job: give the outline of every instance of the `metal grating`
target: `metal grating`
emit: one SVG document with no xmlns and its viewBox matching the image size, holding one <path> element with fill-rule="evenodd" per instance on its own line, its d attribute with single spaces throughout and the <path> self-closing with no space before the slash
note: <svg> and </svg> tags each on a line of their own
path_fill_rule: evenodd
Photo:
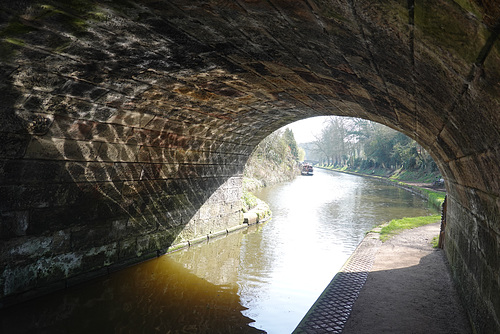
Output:
<svg viewBox="0 0 500 334">
<path fill-rule="evenodd" d="M 293 333 L 296 334 L 316 334 L 327 333 L 332 334 L 342 333 L 343 329 L 361 289 L 366 281 L 369 272 L 372 266 L 380 241 L 366 238 L 358 247 L 339 273 L 338 272 L 327 287 L 302 320 Z"/>
</svg>

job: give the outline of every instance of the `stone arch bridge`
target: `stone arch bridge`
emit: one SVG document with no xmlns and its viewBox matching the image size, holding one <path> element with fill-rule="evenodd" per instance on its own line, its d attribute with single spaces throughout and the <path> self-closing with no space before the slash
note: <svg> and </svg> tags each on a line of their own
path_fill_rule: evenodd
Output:
<svg viewBox="0 0 500 334">
<path fill-rule="evenodd" d="M 3 0 L 0 4 L 0 301 L 3 307 L 160 254 L 173 244 L 226 229 L 242 221 L 239 201 L 242 169 L 254 146 L 271 132 L 293 121 L 323 114 L 359 117 L 385 124 L 415 139 L 432 154 L 446 180 L 448 195 L 448 219 L 445 248 L 455 281 L 477 332 L 500 332 L 500 64 L 500 3 L 496 0 L 195 0 L 25 1 Z"/>
</svg>

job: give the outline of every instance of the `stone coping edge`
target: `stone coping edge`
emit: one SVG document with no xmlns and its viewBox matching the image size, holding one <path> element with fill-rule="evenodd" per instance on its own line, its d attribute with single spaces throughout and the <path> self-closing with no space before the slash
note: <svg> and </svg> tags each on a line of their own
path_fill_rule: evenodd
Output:
<svg viewBox="0 0 500 334">
<path fill-rule="evenodd" d="M 375 232 L 368 232 L 338 272 L 310 308 L 293 332 L 293 334 L 297 334 L 320 333 L 327 332 L 336 334 L 341 332 L 350 314 L 351 309 L 361 289 L 364 285 L 368 274 L 374 261 L 375 255 L 381 243 L 379 239 L 379 234 Z M 356 279 L 352 279 L 354 275 Z"/>
<path fill-rule="evenodd" d="M 250 226 L 268 221 L 272 215 L 267 204 L 265 202 L 258 200 L 260 201 L 257 207 L 253 209 L 248 212 L 244 213 L 244 219 L 243 223 L 212 233 L 190 240 L 170 246 L 167 250 L 165 254 L 169 254 L 183 249 L 188 248 L 193 245 L 208 241 L 216 238 L 221 237 L 233 232 L 246 228 Z"/>
</svg>

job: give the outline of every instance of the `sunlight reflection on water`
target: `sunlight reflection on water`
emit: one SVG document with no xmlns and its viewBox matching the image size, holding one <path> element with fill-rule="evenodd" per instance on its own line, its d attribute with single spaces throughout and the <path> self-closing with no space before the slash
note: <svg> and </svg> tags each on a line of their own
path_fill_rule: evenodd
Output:
<svg viewBox="0 0 500 334">
<path fill-rule="evenodd" d="M 426 202 L 403 190 L 373 180 L 350 175 L 315 169 L 315 176 L 302 176 L 293 181 L 266 188 L 256 192 L 257 196 L 269 204 L 273 213 L 273 219 L 263 227 L 262 232 L 247 235 L 242 246 L 242 253 L 239 276 L 240 295 L 243 305 L 249 309 L 242 313 L 256 321 L 252 325 L 269 333 L 287 333 L 292 331 L 362 239 L 366 231 L 370 230 L 373 226 L 395 218 L 431 214 Z M 269 264 L 263 271 L 271 278 L 260 284 L 253 284 L 249 287 L 245 287 L 248 276 L 247 268 L 256 267 L 246 262 L 245 253 L 253 251 L 257 247 L 264 247 L 261 260 Z M 251 276 L 257 276 L 254 269 Z"/>
<path fill-rule="evenodd" d="M 256 195 L 270 204 L 273 214 L 272 220 L 203 244 L 149 261 L 112 274 L 102 279 L 4 310 L 0 314 L 0 333 L 31 333 L 35 332 L 70 333 L 148 333 L 159 332 L 184 333 L 258 333 L 260 329 L 270 333 L 290 333 L 344 263 L 364 236 L 374 225 L 396 218 L 431 214 L 425 201 L 403 190 L 368 179 L 345 174 L 316 170 L 314 176 L 301 176 L 292 181 L 259 190 Z"/>
</svg>

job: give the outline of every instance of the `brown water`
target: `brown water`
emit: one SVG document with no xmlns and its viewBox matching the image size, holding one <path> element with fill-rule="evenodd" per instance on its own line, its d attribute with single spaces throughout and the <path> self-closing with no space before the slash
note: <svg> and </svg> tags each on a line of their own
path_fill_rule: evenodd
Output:
<svg viewBox="0 0 500 334">
<path fill-rule="evenodd" d="M 191 248 L 155 259 L 111 275 L 106 278 L 8 309 L 0 311 L 0 333 L 258 333 L 264 331 L 270 333 L 289 333 L 293 330 L 363 237 L 365 232 L 377 224 L 396 218 L 435 214 L 423 200 L 401 189 L 365 178 L 315 169 L 315 176 L 301 176 L 293 181 L 266 188 L 255 194 L 269 203 L 273 212 L 273 220 Z"/>
</svg>

